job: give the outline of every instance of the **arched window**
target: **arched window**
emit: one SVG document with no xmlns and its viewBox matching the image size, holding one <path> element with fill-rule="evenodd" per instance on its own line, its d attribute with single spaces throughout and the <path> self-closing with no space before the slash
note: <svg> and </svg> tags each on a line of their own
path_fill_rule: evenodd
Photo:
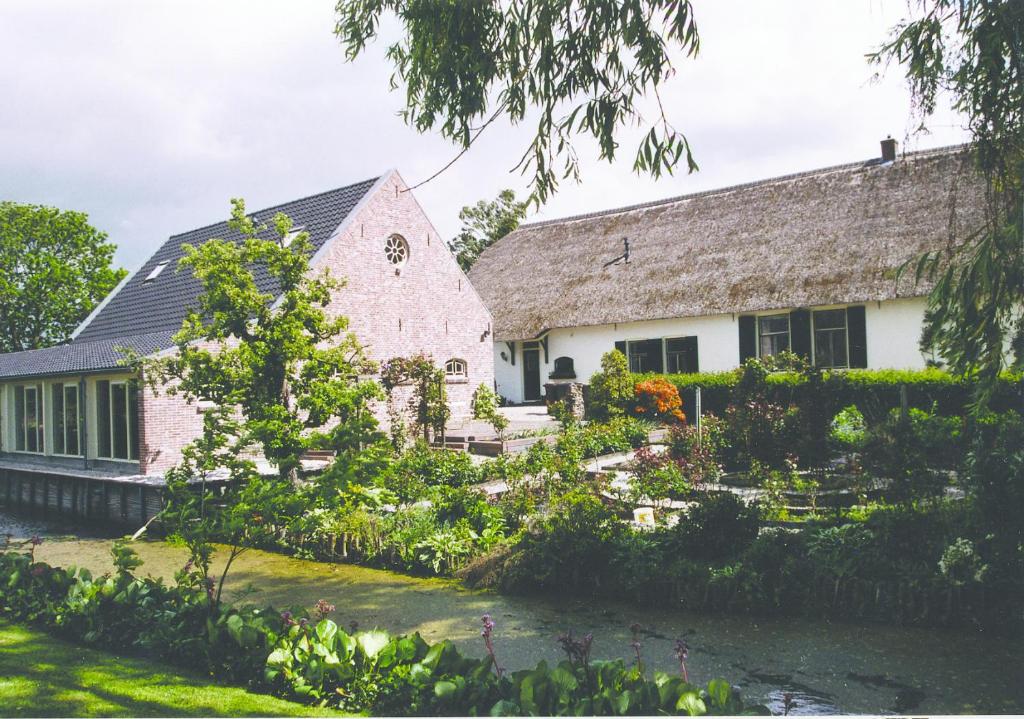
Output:
<svg viewBox="0 0 1024 719">
<path fill-rule="evenodd" d="M 461 359 L 454 359 L 454 358 L 447 361 L 445 365 L 445 373 L 446 379 L 452 380 L 455 379 L 465 379 L 467 376 L 467 365 L 465 361 Z"/>
<path fill-rule="evenodd" d="M 410 254 L 408 244 L 404 238 L 396 234 L 388 237 L 385 243 L 385 255 L 388 261 L 397 268 L 404 266 L 408 260 Z"/>
</svg>

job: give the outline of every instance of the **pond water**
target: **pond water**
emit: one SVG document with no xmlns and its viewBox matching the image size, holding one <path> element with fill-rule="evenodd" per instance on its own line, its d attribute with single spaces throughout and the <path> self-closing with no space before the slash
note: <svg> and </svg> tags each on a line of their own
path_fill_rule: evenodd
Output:
<svg viewBox="0 0 1024 719">
<path fill-rule="evenodd" d="M 742 616 L 714 616 L 678 610 L 654 610 L 625 603 L 584 601 L 577 597 L 514 597 L 469 590 L 447 580 L 417 578 L 358 566 L 312 562 L 254 550 L 239 557 L 225 587 L 229 600 L 279 605 L 311 605 L 322 598 L 336 605 L 335 621 L 344 626 L 356 621 L 360 628 L 380 627 L 393 632 L 419 631 L 427 640 L 453 639 L 466 654 L 483 655 L 479 616 L 489 612 L 496 620 L 496 649 L 500 663 L 511 670 L 527 667 L 542 659 L 557 663 L 563 656 L 555 638 L 568 629 L 577 634 L 594 632 L 594 658 L 632 657 L 630 625 L 638 622 L 643 628 L 642 656 L 648 667 L 676 672 L 673 645 L 676 637 L 685 637 L 690 645 L 689 673 L 692 680 L 703 682 L 720 675 L 739 687 L 748 700 L 765 703 L 781 714 L 783 692 L 793 693 L 796 703 L 794 714 L 866 713 L 1024 713 L 1024 647 L 1021 642 L 977 633 L 847 624 L 816 619 L 761 619 Z M 0 534 L 46 537 L 36 557 L 51 564 L 84 566 L 95 572 L 110 570 L 110 536 L 0 513 Z M 145 563 L 139 571 L 169 578 L 186 561 L 183 550 L 155 541 L 140 541 L 136 548 Z"/>
</svg>

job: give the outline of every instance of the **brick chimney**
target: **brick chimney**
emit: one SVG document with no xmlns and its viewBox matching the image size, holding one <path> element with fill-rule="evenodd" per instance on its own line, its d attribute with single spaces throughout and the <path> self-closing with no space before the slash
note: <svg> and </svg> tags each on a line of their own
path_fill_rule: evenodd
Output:
<svg viewBox="0 0 1024 719">
<path fill-rule="evenodd" d="M 881 141 L 881 156 L 882 162 L 894 162 L 896 159 L 896 150 L 897 142 L 889 136 L 887 138 Z"/>
</svg>

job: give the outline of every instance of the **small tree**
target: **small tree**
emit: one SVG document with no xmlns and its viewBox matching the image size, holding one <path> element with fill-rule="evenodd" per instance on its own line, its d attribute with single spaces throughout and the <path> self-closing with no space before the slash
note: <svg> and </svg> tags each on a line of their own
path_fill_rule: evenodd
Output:
<svg viewBox="0 0 1024 719">
<path fill-rule="evenodd" d="M 279 524 L 300 513 L 295 489 L 301 457 L 308 448 L 333 449 L 344 463 L 380 438 L 366 402 L 381 397 L 379 386 L 359 378 L 375 369 L 348 328 L 346 317 L 329 317 L 325 310 L 340 283 L 324 272 L 313 274 L 308 263 L 312 250 L 307 232 L 299 232 L 288 242 L 292 222 L 281 213 L 274 218 L 273 227 L 257 226 L 245 213 L 244 201 L 235 199 L 229 227 L 241 235 L 240 241 L 212 239 L 197 247 L 186 245 L 178 268 L 190 270 L 202 285 L 196 308 L 189 313 L 175 338 L 176 354 L 142 363 L 142 371 L 151 385 L 205 406 L 202 435 L 184 450 L 182 462 L 167 475 L 167 502 L 162 516 L 190 549 L 193 564 L 210 591 L 212 601 L 219 601 L 224 579 L 235 558 L 249 547 L 272 538 Z M 215 540 L 227 543 L 231 549 L 214 598 L 208 573 Z M 208 479 L 226 480 L 228 491 L 214 504 L 205 486 Z M 260 452 L 277 470 L 276 477 L 261 475 L 252 456 Z M 257 272 L 271 277 L 276 292 L 265 292 L 256 281 Z M 191 488 L 200 479 L 203 490 L 197 494 Z"/>
<path fill-rule="evenodd" d="M 480 384 L 474 392 L 472 399 L 473 418 L 490 423 L 498 436 L 499 440 L 504 440 L 504 432 L 509 424 L 509 420 L 499 410 L 499 398 L 497 394 L 484 384 Z"/>
<path fill-rule="evenodd" d="M 634 393 L 634 387 L 630 376 L 627 357 L 616 349 L 604 354 L 601 359 L 601 371 L 592 376 L 590 386 L 590 411 L 596 419 L 605 419 L 623 415 L 628 402 L 632 400 Z"/>
<path fill-rule="evenodd" d="M 434 364 L 433 360 L 425 354 L 421 353 L 408 357 L 400 357 L 394 358 L 385 363 L 381 372 L 381 381 L 390 396 L 396 388 L 405 385 L 410 386 L 412 391 L 408 406 L 415 418 L 416 425 L 422 433 L 424 441 L 429 442 L 431 430 L 436 435 L 443 435 L 450 413 L 447 401 L 444 370 Z"/>
</svg>

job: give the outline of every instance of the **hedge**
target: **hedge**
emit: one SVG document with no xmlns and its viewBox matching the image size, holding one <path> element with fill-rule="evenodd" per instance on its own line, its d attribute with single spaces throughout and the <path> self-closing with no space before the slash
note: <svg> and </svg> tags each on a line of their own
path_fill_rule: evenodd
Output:
<svg viewBox="0 0 1024 719">
<path fill-rule="evenodd" d="M 900 387 L 906 387 L 908 406 L 931 411 L 933 405 L 942 416 L 959 416 L 964 414 L 971 399 L 972 381 L 939 369 L 930 368 L 922 370 L 866 370 L 860 369 L 827 371 L 822 374 L 822 386 L 813 388 L 807 375 L 795 372 L 779 372 L 768 375 L 767 382 L 773 400 L 782 404 L 825 403 L 836 410 L 855 404 L 870 422 L 879 421 L 892 409 L 900 406 Z M 701 387 L 702 412 L 721 416 L 727 406 L 743 398 L 733 396 L 740 377 L 740 369 L 725 372 L 658 375 L 650 374 L 633 374 L 636 383 L 660 375 L 678 387 L 683 400 L 685 412 L 691 413 L 695 405 L 695 389 Z M 990 406 L 994 411 L 1020 410 L 1024 407 L 1024 375 L 1005 373 L 1001 376 Z"/>
</svg>

